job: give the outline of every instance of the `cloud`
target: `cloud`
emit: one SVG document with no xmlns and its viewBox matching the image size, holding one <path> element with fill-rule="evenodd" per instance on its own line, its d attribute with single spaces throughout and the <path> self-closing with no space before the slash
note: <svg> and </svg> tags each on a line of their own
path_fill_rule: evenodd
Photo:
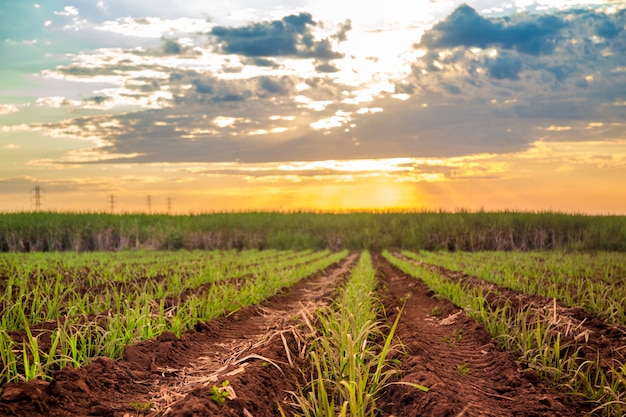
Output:
<svg viewBox="0 0 626 417">
<path fill-rule="evenodd" d="M 477 47 L 484 48 L 495 46 L 533 55 L 546 54 L 552 52 L 561 29 L 566 28 L 566 23 L 557 16 L 547 15 L 527 19 L 523 17 L 516 21 L 512 21 L 508 18 L 496 19 L 489 19 L 481 16 L 472 8 L 465 4 L 460 6 L 449 16 L 423 35 L 420 45 L 431 48 Z"/>
<path fill-rule="evenodd" d="M 349 20 L 327 31 L 327 39 L 313 37 L 320 27 L 307 12 L 239 27 L 213 26 L 210 42 L 206 44 L 206 29 L 197 37 L 177 31 L 138 49 L 102 49 L 77 56 L 72 64 L 56 68 L 55 74 L 64 80 L 114 83 L 114 89 L 99 85 L 70 106 L 75 116 L 80 110 L 73 107 L 107 109 L 120 105 L 115 114 L 80 117 L 61 122 L 36 125 L 36 130 L 56 137 L 67 136 L 94 141 L 94 146 L 67 156 L 66 163 L 202 163 L 244 161 L 263 162 L 418 156 L 455 157 L 469 154 L 518 152 L 528 148 L 539 138 L 546 141 L 562 140 L 563 132 L 543 128 L 551 126 L 573 126 L 567 133 L 569 140 L 602 140 L 626 135 L 626 126 L 622 123 L 626 94 L 625 13 L 563 10 L 498 18 L 483 17 L 465 5 L 425 32 L 417 50 L 404 55 L 412 71 L 393 75 L 374 73 L 371 79 L 352 77 L 361 69 L 347 67 L 361 61 L 350 59 L 335 66 L 337 44 L 345 40 L 352 24 Z M 603 128 L 585 129 L 591 123 L 603 123 Z M 132 101 L 135 111 L 125 112 Z M 47 104 L 65 104 L 60 99 Z M 403 39 L 410 49 L 412 40 Z M 537 46 L 547 39 L 548 46 Z"/>
<path fill-rule="evenodd" d="M 413 79 L 407 79 L 403 85 L 397 84 L 398 92 L 408 86 L 414 87 L 411 93 L 437 92 L 441 95 L 458 95 L 458 90 L 449 88 L 450 84 L 456 86 L 469 98 L 481 98 L 516 97 L 519 102 L 527 101 L 530 109 L 535 96 L 553 103 L 558 101 L 587 102 L 587 107 L 595 108 L 602 102 L 620 99 L 615 95 L 626 83 L 626 74 L 617 70 L 626 64 L 626 10 L 609 13 L 591 10 L 565 10 L 542 14 L 515 14 L 505 18 L 488 18 L 482 16 L 464 4 L 425 33 L 416 47 L 423 50 L 413 65 Z M 552 110 L 560 117 L 565 117 L 568 107 L 572 112 L 572 117 L 578 120 L 582 106 L 576 105 Z M 537 112 L 523 111 L 527 114 Z"/>
<path fill-rule="evenodd" d="M 598 116 L 598 112 L 592 101 L 584 101 L 564 100 L 558 97 L 545 96 L 541 99 L 538 98 L 530 103 L 521 103 L 514 106 L 515 114 L 521 118 L 534 119 L 543 119 L 547 118 L 559 120 L 582 120 L 591 119 Z"/>
<path fill-rule="evenodd" d="M 228 54 L 237 54 L 252 57 L 281 57 L 304 58 L 333 59 L 341 58 L 343 55 L 332 50 L 332 46 L 327 39 L 315 40 L 311 30 L 316 24 L 310 13 L 301 13 L 297 15 L 289 15 L 280 20 L 258 23 L 254 23 L 241 27 L 234 27 L 216 26 L 209 32 L 218 42 L 220 52 Z"/>
<path fill-rule="evenodd" d="M 252 65 L 260 67 L 266 67 L 275 69 L 280 67 L 281 66 L 274 61 L 270 59 L 257 57 L 245 57 L 241 62 L 247 65 Z"/>
<path fill-rule="evenodd" d="M 337 33 L 332 36 L 333 38 L 337 39 L 338 42 L 345 42 L 347 39 L 347 34 L 351 29 L 352 31 L 352 22 L 349 18 L 343 23 L 339 23 L 337 29 L 338 27 Z"/>
<path fill-rule="evenodd" d="M 185 51 L 190 48 L 186 47 L 185 47 L 175 40 L 171 39 L 164 39 L 163 52 L 164 53 L 168 55 L 179 55 L 185 52 Z"/>
<path fill-rule="evenodd" d="M 238 84 L 230 82 L 226 82 L 210 76 L 200 77 L 193 80 L 191 80 L 196 92 L 202 95 L 209 96 L 210 100 L 218 102 L 221 101 L 227 102 L 234 101 L 243 101 L 251 97 L 252 93 L 244 84 L 240 83 Z M 200 102 L 205 100 L 198 97 Z M 186 101 L 190 96 L 186 96 Z"/>
<path fill-rule="evenodd" d="M 96 96 L 89 97 L 82 100 L 86 103 L 90 103 L 96 105 L 101 105 L 112 99 L 109 97 L 100 95 L 96 95 Z"/>
<path fill-rule="evenodd" d="M 315 70 L 320 73 L 334 73 L 339 71 L 339 70 L 336 66 L 331 64 L 327 62 L 323 62 L 315 66 Z"/>
<path fill-rule="evenodd" d="M 295 86 L 293 82 L 290 78 L 285 76 L 279 78 L 275 77 L 263 76 L 259 78 L 259 85 L 260 89 L 265 93 L 260 96 L 264 97 L 271 96 L 285 96 L 293 92 Z"/>
<path fill-rule="evenodd" d="M 77 9 L 75 7 L 71 6 L 65 6 L 63 10 L 64 11 L 58 11 L 52 12 L 55 14 L 61 16 L 77 16 L 79 13 Z"/>
<path fill-rule="evenodd" d="M 623 23 L 626 13 L 626 9 L 623 9 L 611 14 L 599 13 L 586 10 L 574 10 L 570 13 L 577 21 L 578 26 L 583 27 L 590 37 L 594 35 L 606 39 L 611 40 L 623 34 L 625 29 Z"/>
<path fill-rule="evenodd" d="M 509 54 L 503 54 L 493 58 L 487 58 L 484 62 L 490 76 L 496 79 L 500 79 L 519 80 L 519 74 L 522 70 L 523 66 L 522 61 L 519 57 Z M 553 71 L 562 76 L 563 74 L 559 67 L 553 67 Z"/>
<path fill-rule="evenodd" d="M 206 74 L 192 71 L 174 72 L 170 75 L 167 87 L 175 93 L 175 100 L 178 104 L 185 103 L 230 102 L 241 102 L 253 99 L 263 99 L 291 95 L 295 92 L 295 82 L 290 76 L 263 76 L 230 80 L 218 78 L 211 74 Z M 192 90 L 185 88 L 188 84 L 192 86 Z"/>
<path fill-rule="evenodd" d="M 0 115 L 4 115 L 14 113 L 19 111 L 19 109 L 16 105 L 8 104 L 0 104 Z"/>
</svg>

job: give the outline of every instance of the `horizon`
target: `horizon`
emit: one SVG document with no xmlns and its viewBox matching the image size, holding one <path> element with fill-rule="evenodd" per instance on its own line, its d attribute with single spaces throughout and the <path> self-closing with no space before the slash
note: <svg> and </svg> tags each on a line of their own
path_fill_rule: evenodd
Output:
<svg viewBox="0 0 626 417">
<path fill-rule="evenodd" d="M 40 211 L 183 215 L 193 212 L 366 212 L 405 210 L 412 212 L 500 212 L 625 215 L 626 207 L 626 143 L 626 3 L 598 0 L 577 0 L 432 2 L 425 0 L 409 5 L 399 0 L 382 3 L 285 0 L 210 2 L 176 0 L 166 5 L 116 0 L 84 1 L 0 2 L 0 20 L 17 22 L 0 27 L 0 163 L 0 213 Z"/>
<path fill-rule="evenodd" d="M 149 212 L 145 210 L 129 211 L 110 211 L 104 210 L 100 211 L 90 210 L 79 211 L 63 210 L 46 210 L 0 211 L 0 215 L 32 215 L 36 214 L 85 215 L 128 216 L 167 216 L 171 217 L 243 214 L 310 214 L 314 215 L 321 214 L 345 215 L 358 214 L 385 214 L 418 215 L 422 214 L 429 215 L 435 214 L 454 215 L 472 215 L 476 214 L 493 215 L 534 215 L 598 217 L 625 217 L 625 214 L 573 212 L 546 210 L 527 210 L 504 209 L 498 210 L 470 209 L 461 207 L 450 209 L 421 209 L 389 207 L 377 209 L 353 209 L 349 208 L 329 209 L 290 209 L 286 210 L 264 209 L 219 210 L 211 211 L 180 211 L 176 212 L 158 211 Z"/>
</svg>

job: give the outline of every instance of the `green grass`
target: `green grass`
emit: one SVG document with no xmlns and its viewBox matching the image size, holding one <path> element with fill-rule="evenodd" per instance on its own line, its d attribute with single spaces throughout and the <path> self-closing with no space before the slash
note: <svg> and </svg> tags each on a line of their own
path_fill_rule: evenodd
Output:
<svg viewBox="0 0 626 417">
<path fill-rule="evenodd" d="M 426 252 L 414 253 L 404 250 L 403 255 L 416 260 L 473 275 L 503 287 L 526 293 L 556 299 L 571 307 L 580 307 L 609 324 L 626 325 L 626 288 L 621 281 L 626 275 L 626 255 L 616 252 L 570 253 L 558 250 L 546 252 L 439 252 L 434 253 Z"/>
<path fill-rule="evenodd" d="M 387 248 L 399 248 L 413 250 L 542 250 L 560 248 L 575 250 L 601 250 L 626 251 L 626 216 L 594 216 L 544 212 L 534 213 L 512 212 L 431 212 L 407 213 L 397 212 L 321 213 L 299 212 L 290 213 L 262 212 L 172 215 L 24 212 L 0 214 L 0 251 L 81 251 L 120 250 L 132 248 L 167 249 L 259 249 L 266 248 L 299 250 L 306 249 L 318 250 L 323 249 L 381 250 Z"/>
<path fill-rule="evenodd" d="M 0 285 L 0 382 L 49 378 L 52 371 L 69 365 L 79 368 L 96 356 L 121 357 L 126 345 L 157 336 L 167 330 L 179 335 L 196 324 L 259 302 L 342 259 L 348 252 L 247 251 L 227 253 L 197 252 L 100 253 L 72 254 L 65 259 L 64 254 L 0 254 L 0 276 L 5 276 Z M 49 333 L 52 344 L 49 348 L 42 348 L 39 322 L 54 321 L 57 327 Z M 23 329 L 26 336 L 23 341 L 11 339 L 10 332 Z M 51 279 L 59 290 L 50 292 Z"/>
<path fill-rule="evenodd" d="M 339 416 L 372 417 L 378 415 L 377 401 L 381 391 L 384 387 L 394 382 L 397 371 L 389 355 L 399 348 L 393 342 L 400 314 L 391 327 L 387 328 L 376 320 L 382 305 L 376 298 L 375 291 L 377 281 L 369 252 L 363 252 L 350 278 L 331 307 L 318 313 L 317 320 L 317 336 L 311 345 L 310 360 L 313 369 L 308 385 L 302 389 L 296 400 L 304 417 L 328 417 Z M 406 384 L 425 391 L 427 388 L 414 384 Z"/>
<path fill-rule="evenodd" d="M 525 306 L 515 310 L 508 302 L 498 307 L 489 304 L 482 289 L 452 281 L 443 275 L 428 268 L 396 257 L 386 250 L 383 254 L 386 259 L 406 273 L 421 279 L 426 285 L 436 293 L 447 298 L 477 320 L 500 344 L 501 348 L 518 353 L 521 362 L 553 386 L 568 391 L 572 394 L 597 406 L 595 411 L 604 416 L 621 417 L 626 413 L 626 363 L 616 358 L 602 358 L 598 357 L 594 360 L 584 360 L 578 357 L 581 346 L 585 344 L 584 340 L 564 344 L 561 337 L 569 332 L 569 323 L 556 323 L 552 320 L 551 309 L 532 309 Z M 494 271 L 499 268 L 498 257 L 494 256 L 492 264 Z M 424 258 L 429 259 L 430 254 L 426 253 Z M 462 373 L 462 368 L 456 371 Z"/>
</svg>

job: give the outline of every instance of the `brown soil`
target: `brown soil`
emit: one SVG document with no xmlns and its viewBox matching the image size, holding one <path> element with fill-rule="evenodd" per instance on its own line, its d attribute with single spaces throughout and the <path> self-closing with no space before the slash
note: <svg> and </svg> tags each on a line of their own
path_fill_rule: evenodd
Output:
<svg viewBox="0 0 626 417">
<path fill-rule="evenodd" d="M 127 347 L 124 359 L 116 361 L 100 357 L 81 369 L 66 368 L 55 373 L 51 382 L 36 381 L 28 383 L 5 384 L 0 392 L 0 416 L 58 417 L 81 416 L 131 417 L 140 416 L 279 416 L 279 406 L 289 415 L 293 412 L 291 394 L 302 382 L 302 367 L 306 368 L 306 348 L 302 341 L 302 310 L 310 311 L 327 302 L 356 261 L 357 255 L 353 254 L 338 265 L 330 268 L 255 307 L 243 309 L 232 315 L 200 325 L 179 338 L 168 332 L 153 340 Z M 566 395 L 552 391 L 540 383 L 531 372 L 525 372 L 510 354 L 499 351 L 486 332 L 463 312 L 446 300 L 436 300 L 420 280 L 402 274 L 378 255 L 373 256 L 379 273 L 387 320 L 392 322 L 404 304 L 397 335 L 405 346 L 405 352 L 395 355 L 401 363 L 401 380 L 426 385 L 430 390 L 426 393 L 404 385 L 390 385 L 378 402 L 384 416 L 477 416 L 581 416 L 587 410 Z M 228 381 L 225 390 L 229 397 L 222 406 L 217 405 L 211 394 Z M 151 410 L 143 413 L 138 408 L 152 402 Z M 437 306 L 442 314 L 436 317 L 430 315 Z"/>
<path fill-rule="evenodd" d="M 359 254 L 353 253 L 340 263 L 294 286 L 283 294 L 275 296 L 256 306 L 239 310 L 235 314 L 200 325 L 178 338 L 173 333 L 164 333 L 156 339 L 126 347 L 124 359 L 116 361 L 106 358 L 98 358 L 82 369 L 65 368 L 55 373 L 51 382 L 37 381 L 26 383 L 5 384 L 0 393 L 0 416 L 38 417 L 93 416 L 119 417 L 148 416 L 250 416 L 278 416 L 278 405 L 289 408 L 288 391 L 296 391 L 304 352 L 298 351 L 298 334 L 295 330 L 296 319 L 302 310 L 313 309 L 330 300 L 331 294 L 355 263 Z M 228 381 L 228 398 L 223 406 L 218 406 L 211 397 L 213 385 L 219 389 L 224 381 Z M 143 413 L 139 410 L 142 405 L 151 404 L 150 411 Z"/>
<path fill-rule="evenodd" d="M 385 303 L 388 311 L 396 311 L 388 317 L 392 321 L 403 306 L 402 314 L 396 335 L 405 347 L 406 354 L 397 357 L 401 362 L 402 380 L 427 386 L 430 390 L 425 393 L 404 385 L 392 385 L 386 390 L 379 403 L 386 415 L 411 417 L 416 416 L 444 417 L 448 416 L 483 417 L 579 416 L 584 415 L 586 408 L 564 394 L 552 391 L 538 381 L 532 372 L 524 371 L 513 355 L 499 350 L 486 331 L 474 320 L 447 300 L 437 300 L 421 280 L 406 275 L 378 255 L 374 258 L 384 286 Z"/>
<path fill-rule="evenodd" d="M 507 304 L 511 307 L 513 311 L 526 310 L 547 318 L 555 325 L 561 329 L 562 346 L 569 346 L 572 351 L 579 348 L 578 357 L 593 361 L 599 356 L 601 365 L 607 370 L 613 365 L 626 362 L 626 327 L 620 325 L 608 324 L 580 307 L 568 307 L 555 299 L 541 296 L 522 293 L 461 272 L 449 270 L 445 268 L 413 260 L 400 255 L 396 255 L 406 260 L 438 272 L 450 280 L 460 282 L 464 285 L 481 288 L 485 291 L 487 301 L 494 309 Z"/>
</svg>

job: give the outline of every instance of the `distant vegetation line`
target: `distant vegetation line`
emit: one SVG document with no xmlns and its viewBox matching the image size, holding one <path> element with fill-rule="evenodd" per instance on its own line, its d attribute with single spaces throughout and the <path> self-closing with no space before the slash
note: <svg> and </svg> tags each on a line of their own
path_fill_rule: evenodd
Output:
<svg viewBox="0 0 626 417">
<path fill-rule="evenodd" d="M 352 213 L 299 213 L 261 212 L 172 215 L 34 212 L 0 214 L 0 251 L 109 251 L 139 248 L 168 250 L 177 249 L 326 249 L 379 250 L 387 248 L 414 250 L 546 250 L 553 249 L 626 251 L 626 216 L 599 216 L 553 213 L 494 212 Z"/>
</svg>

